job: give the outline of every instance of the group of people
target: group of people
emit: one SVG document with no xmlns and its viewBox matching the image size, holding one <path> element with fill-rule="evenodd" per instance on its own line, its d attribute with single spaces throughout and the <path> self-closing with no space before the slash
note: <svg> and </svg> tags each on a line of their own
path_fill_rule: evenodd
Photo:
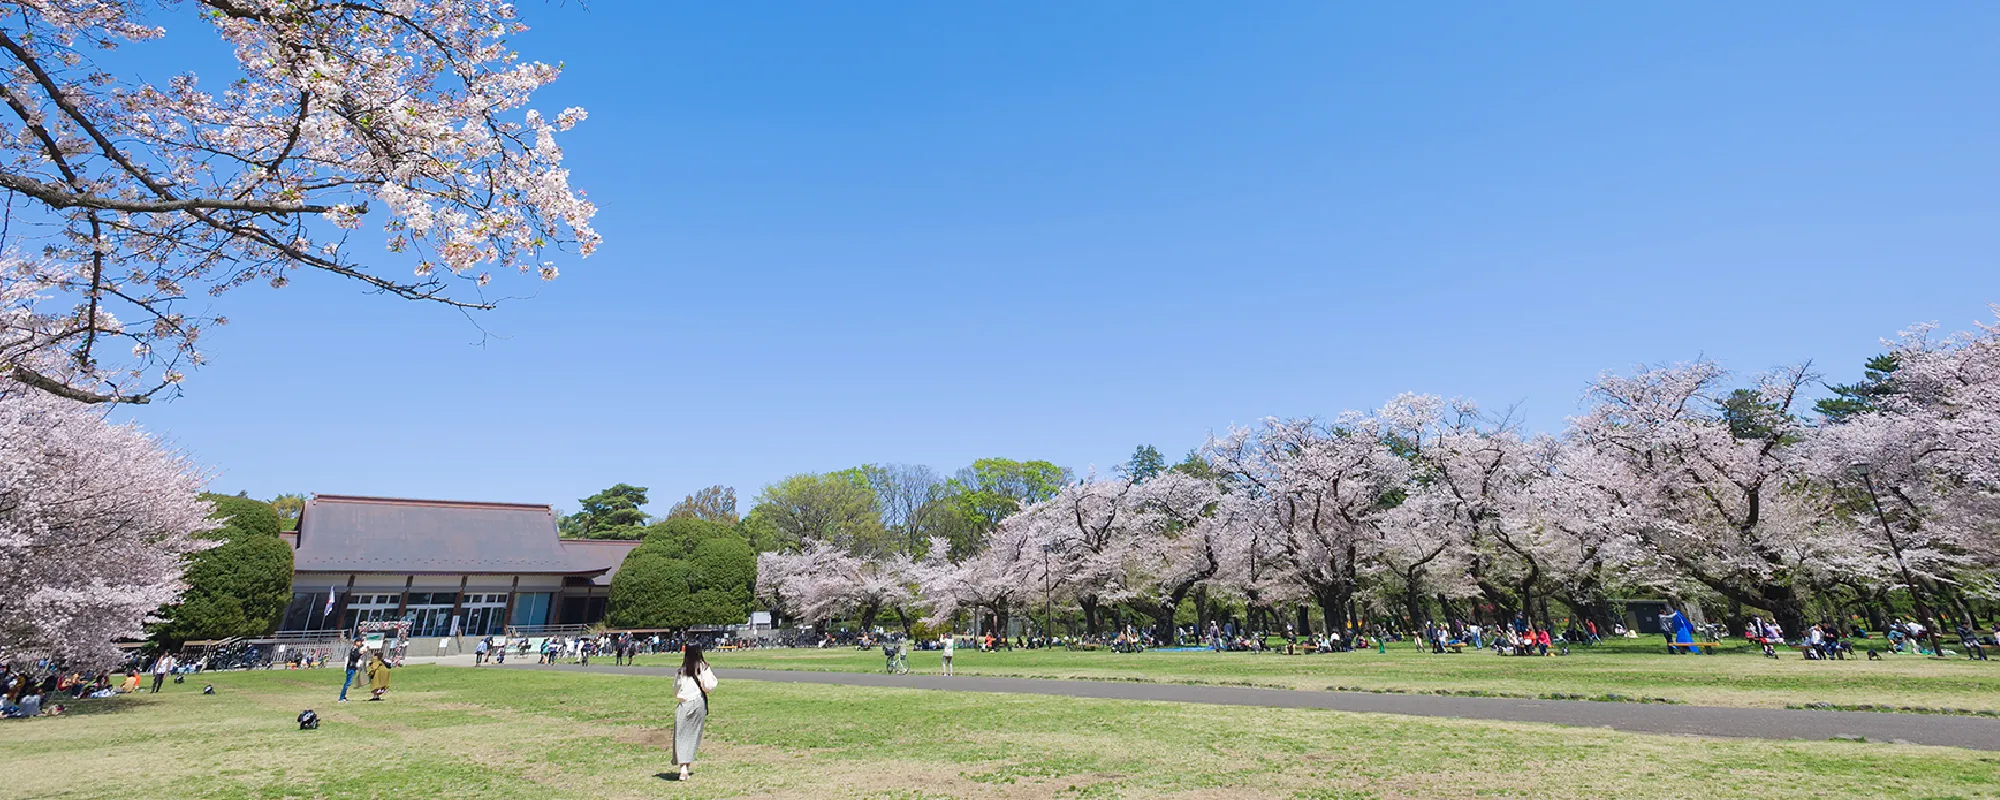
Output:
<svg viewBox="0 0 2000 800">
<path fill-rule="evenodd" d="M 381 701 L 390 688 L 392 670 L 398 665 L 384 656 L 384 647 L 369 647 L 365 640 L 357 637 L 352 642 L 351 648 L 346 655 L 344 672 L 345 676 L 338 698 L 338 702 L 348 702 L 348 693 L 358 674 L 368 683 L 371 701 Z"/>
<path fill-rule="evenodd" d="M 66 669 L 58 664 L 43 662 L 31 667 L 0 665 L 0 718 L 21 718 L 61 715 L 69 709 L 61 700 L 103 699 L 118 695 L 144 692 L 157 693 L 170 678 L 176 683 L 183 682 L 184 675 L 198 672 L 202 666 L 198 660 L 184 663 L 172 653 L 161 653 L 149 661 L 134 655 L 119 667 L 93 670 Z M 142 674 L 152 677 L 150 689 L 143 688 Z"/>
<path fill-rule="evenodd" d="M 537 644 L 524 637 L 515 645 L 504 639 L 496 648 L 517 647 L 519 655 L 526 656 L 533 647 L 538 657 L 537 664 L 556 664 L 567 663 L 587 666 L 593 657 L 613 656 L 614 665 L 632 665 L 638 655 L 681 652 L 690 644 L 700 645 L 703 641 L 690 637 L 653 635 L 641 636 L 631 633 L 603 633 L 565 637 L 550 637 Z M 740 642 L 724 642 L 739 647 L 746 646 Z"/>
<path fill-rule="evenodd" d="M 0 718 L 21 718 L 62 715 L 68 709 L 60 700 L 110 697 L 122 691 L 134 691 L 137 685 L 136 672 L 128 670 L 127 678 L 114 687 L 110 671 L 90 673 L 74 672 L 64 673 L 61 669 L 47 668 L 38 676 L 32 671 L 0 667 Z"/>
<path fill-rule="evenodd" d="M 1760 645 L 1766 657 L 1779 658 L 1778 647 L 1795 646 L 1807 660 L 1843 660 L 1855 654 L 1855 641 L 1870 639 L 1870 632 L 1857 625 L 1849 627 L 1830 621 L 1811 624 L 1795 643 L 1788 640 L 1782 627 L 1774 620 L 1762 617 L 1752 617 L 1745 626 L 1745 638 Z M 1923 621 L 1896 619 L 1888 623 L 1883 633 L 1888 654 L 1949 655 L 1940 641 L 1933 641 L 1933 631 Z M 1982 632 L 1968 621 L 1959 621 L 1955 627 L 1952 638 L 1964 649 L 1967 659 L 1988 660 L 1987 647 L 2000 645 L 2000 621 L 1995 622 L 1989 638 L 1982 640 Z M 1869 660 L 1878 660 L 1884 655 L 1874 647 L 1869 645 L 1865 650 Z"/>
</svg>

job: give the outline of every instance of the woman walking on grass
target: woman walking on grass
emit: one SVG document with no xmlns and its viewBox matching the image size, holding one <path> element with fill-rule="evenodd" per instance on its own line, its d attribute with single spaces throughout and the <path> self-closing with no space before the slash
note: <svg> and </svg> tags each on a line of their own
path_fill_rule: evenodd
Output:
<svg viewBox="0 0 2000 800">
<path fill-rule="evenodd" d="M 708 694 L 717 684 L 717 678 L 703 657 L 701 647 L 690 642 L 685 646 L 683 663 L 676 677 L 675 687 L 678 704 L 675 717 L 674 758 L 679 767 L 679 779 L 686 782 L 691 776 L 691 766 L 695 759 L 708 710 Z"/>
<path fill-rule="evenodd" d="M 392 667 L 384 658 L 382 649 L 375 649 L 372 654 L 372 659 L 367 666 L 366 673 L 371 692 L 370 701 L 382 701 L 382 695 L 390 689 L 390 672 Z"/>
</svg>

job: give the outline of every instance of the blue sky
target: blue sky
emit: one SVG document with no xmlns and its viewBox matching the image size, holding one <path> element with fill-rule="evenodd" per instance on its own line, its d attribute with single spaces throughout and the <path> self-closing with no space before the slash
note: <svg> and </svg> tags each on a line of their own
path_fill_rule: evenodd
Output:
<svg viewBox="0 0 2000 800">
<path fill-rule="evenodd" d="M 1833 380 L 1850 380 L 1881 338 L 1919 320 L 1965 329 L 2000 299 L 2000 104 L 1993 103 L 2000 7 L 1989 5 L 1434 6 L 1421 10 L 1325 3 L 732 4 L 603 1 L 525 5 L 521 51 L 568 68 L 536 107 L 586 106 L 591 118 L 564 140 L 575 182 L 599 204 L 603 249 L 550 284 L 504 280 L 516 300 L 472 323 L 452 311 L 370 296 L 331 277 L 236 290 L 217 305 L 234 323 L 206 341 L 211 359 L 179 400 L 129 413 L 215 469 L 217 490 L 326 492 L 575 504 L 575 499 L 620 480 L 653 488 L 656 511 L 704 484 L 731 484 L 744 499 L 781 476 L 875 462 L 927 463 L 947 472 L 983 455 L 1108 469 L 1144 442 L 1177 456 L 1232 423 L 1371 407 L 1406 389 L 1515 405 L 1533 428 L 1558 429 L 1596 372 L 1706 355 L 1744 374 L 1811 358 Z M 183 22 L 169 36 L 210 36 Z"/>
</svg>

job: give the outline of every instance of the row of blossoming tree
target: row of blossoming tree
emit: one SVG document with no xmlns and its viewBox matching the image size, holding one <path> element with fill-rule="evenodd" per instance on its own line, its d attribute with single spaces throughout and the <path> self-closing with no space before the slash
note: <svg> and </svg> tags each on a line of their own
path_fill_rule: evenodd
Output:
<svg viewBox="0 0 2000 800">
<path fill-rule="evenodd" d="M 1815 378 L 1804 368 L 1783 369 L 1739 385 L 1714 363 L 1698 362 L 1601 376 L 1587 389 L 1585 406 L 1560 435 L 1528 435 L 1466 402 L 1404 394 L 1377 411 L 1320 419 L 1271 419 L 1212 438 L 1193 460 L 1169 470 L 1079 481 L 1001 521 L 976 553 L 956 557 L 940 542 L 926 554 L 860 552 L 821 540 L 759 558 L 759 592 L 766 605 L 793 620 L 873 617 L 885 609 L 943 624 L 972 615 L 988 621 L 1058 603 L 1093 633 L 1103 629 L 1108 609 L 1132 612 L 1170 631 L 1191 597 L 1227 598 L 1256 620 L 1275 621 L 1281 609 L 1312 608 L 1335 631 L 1383 618 L 1410 625 L 1439 615 L 1610 620 L 1611 598 L 1651 596 L 1770 615 L 1791 634 L 1822 618 L 1855 613 L 1877 626 L 1895 614 L 1968 621 L 1996 597 L 2000 544 L 2000 325 L 1943 338 L 1927 327 L 1899 338 L 1868 383 L 1847 388 L 1817 415 L 1802 407 Z"/>
</svg>

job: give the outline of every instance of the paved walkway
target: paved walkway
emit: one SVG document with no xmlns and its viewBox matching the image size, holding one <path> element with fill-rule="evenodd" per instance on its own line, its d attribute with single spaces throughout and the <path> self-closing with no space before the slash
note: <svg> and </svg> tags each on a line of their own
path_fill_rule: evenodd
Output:
<svg viewBox="0 0 2000 800">
<path fill-rule="evenodd" d="M 971 676 L 947 677 L 931 675 L 719 669 L 718 676 L 727 679 L 970 692 L 1034 694 L 1102 699 L 1159 701 L 1282 708 L 1299 708 L 1599 727 L 1638 733 L 1746 738 L 1819 740 L 1846 738 L 2000 751 L 2000 718 L 1887 713 L 1735 708 L 1580 701 L 1556 701 L 1242 688 L 1236 687 Z M 541 665 L 531 663 L 509 663 L 502 668 L 621 674 L 666 677 L 676 670 L 668 667 Z"/>
</svg>

